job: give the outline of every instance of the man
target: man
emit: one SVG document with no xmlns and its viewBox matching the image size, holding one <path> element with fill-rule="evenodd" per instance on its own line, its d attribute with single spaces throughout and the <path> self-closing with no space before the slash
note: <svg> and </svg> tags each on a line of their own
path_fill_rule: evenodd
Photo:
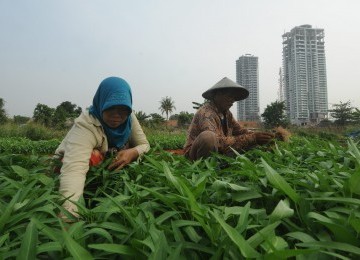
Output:
<svg viewBox="0 0 360 260">
<path fill-rule="evenodd" d="M 209 157 L 213 151 L 228 155 L 232 154 L 232 148 L 240 152 L 246 151 L 258 145 L 263 145 L 271 142 L 275 137 L 273 134 L 264 132 L 253 132 L 242 128 L 238 122 L 234 118 L 229 109 L 235 101 L 246 99 L 250 93 L 245 88 L 225 77 L 212 87 L 202 94 L 204 98 L 210 101 L 201 107 L 195 115 L 190 125 L 186 143 L 184 147 L 185 156 L 192 160 Z"/>
</svg>

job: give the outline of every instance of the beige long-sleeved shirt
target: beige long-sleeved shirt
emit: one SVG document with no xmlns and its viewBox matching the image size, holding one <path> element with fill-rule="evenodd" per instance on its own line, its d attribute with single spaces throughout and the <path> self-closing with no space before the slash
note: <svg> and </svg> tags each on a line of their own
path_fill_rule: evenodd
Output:
<svg viewBox="0 0 360 260">
<path fill-rule="evenodd" d="M 92 151 L 96 149 L 103 153 L 105 153 L 108 149 L 108 143 L 107 138 L 100 122 L 97 118 L 85 111 L 76 119 L 74 125 L 54 153 L 64 158 L 60 176 L 60 185 L 59 192 L 66 198 L 70 197 L 70 200 L 74 201 L 78 201 L 83 192 L 85 183 L 86 175 L 89 169 L 89 162 Z M 129 140 L 129 147 L 133 147 L 139 152 L 139 157 L 150 149 L 150 145 L 136 117 L 134 111 L 131 115 L 132 124 L 131 133 Z M 75 216 L 76 216 L 77 206 L 70 201 L 66 201 L 62 206 Z"/>
</svg>

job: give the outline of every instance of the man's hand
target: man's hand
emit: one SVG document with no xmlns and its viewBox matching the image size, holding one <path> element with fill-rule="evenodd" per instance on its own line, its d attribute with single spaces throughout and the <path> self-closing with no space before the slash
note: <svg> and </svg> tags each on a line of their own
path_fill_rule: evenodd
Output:
<svg viewBox="0 0 360 260">
<path fill-rule="evenodd" d="M 112 163 L 109 165 L 108 169 L 111 170 L 119 170 L 121 169 L 128 164 L 137 159 L 139 155 L 137 150 L 135 148 L 131 148 L 131 149 L 122 150 L 118 152 Z"/>
<path fill-rule="evenodd" d="M 253 133 L 255 134 L 255 139 L 257 144 L 262 145 L 269 143 L 275 138 L 275 135 L 271 133 L 263 132 L 257 132 Z"/>
</svg>

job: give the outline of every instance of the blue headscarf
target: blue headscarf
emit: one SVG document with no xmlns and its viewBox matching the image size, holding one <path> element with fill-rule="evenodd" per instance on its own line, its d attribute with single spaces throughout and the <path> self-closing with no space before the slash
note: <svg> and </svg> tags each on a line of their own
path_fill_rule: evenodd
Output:
<svg viewBox="0 0 360 260">
<path fill-rule="evenodd" d="M 111 107 L 120 105 L 128 107 L 131 114 L 132 108 L 132 98 L 131 89 L 129 85 L 126 81 L 121 78 L 115 77 L 110 77 L 105 79 L 101 82 L 93 99 L 93 103 L 89 110 L 90 114 L 94 116 L 100 121 L 102 125 L 108 140 L 109 148 L 122 148 L 127 142 L 129 138 L 131 131 L 131 116 L 129 115 L 126 121 L 117 128 L 111 128 L 106 125 L 102 119 L 102 115 L 103 111 Z"/>
</svg>

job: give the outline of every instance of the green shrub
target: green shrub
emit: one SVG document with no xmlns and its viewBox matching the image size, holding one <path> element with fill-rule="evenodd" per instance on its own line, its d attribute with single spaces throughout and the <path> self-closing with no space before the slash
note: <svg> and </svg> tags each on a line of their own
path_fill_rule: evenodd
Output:
<svg viewBox="0 0 360 260">
<path fill-rule="evenodd" d="M 8 123 L 0 126 L 0 137 L 21 137 L 36 141 L 41 140 L 62 139 L 65 135 L 68 129 L 60 130 L 56 130 L 48 128 L 40 124 L 32 122 L 30 123 L 20 125 Z"/>
<path fill-rule="evenodd" d="M 32 153 L 41 154 L 53 154 L 56 149 L 61 142 L 57 139 L 45 140 L 40 140 L 36 141 L 21 137 L 10 137 L 6 138 L 0 138 L 0 152 L 5 152 L 19 154 L 28 154 Z"/>
<path fill-rule="evenodd" d="M 158 131 L 160 132 L 151 131 L 151 132 L 146 134 L 151 147 L 159 146 L 163 149 L 182 149 L 186 141 L 186 134 L 184 131 L 180 132 Z"/>
<path fill-rule="evenodd" d="M 335 133 L 325 132 L 319 132 L 319 134 L 318 134 L 320 138 L 323 138 L 321 139 L 332 141 L 337 140 L 339 139 L 338 135 L 334 134 Z"/>
</svg>

